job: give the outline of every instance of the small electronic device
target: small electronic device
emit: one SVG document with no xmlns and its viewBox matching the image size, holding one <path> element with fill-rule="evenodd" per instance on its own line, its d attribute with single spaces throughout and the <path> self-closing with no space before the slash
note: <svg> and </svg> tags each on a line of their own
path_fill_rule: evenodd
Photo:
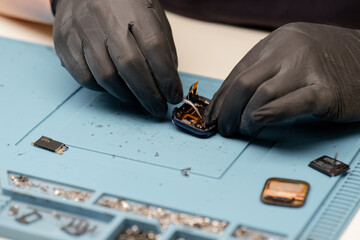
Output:
<svg viewBox="0 0 360 240">
<path fill-rule="evenodd" d="M 179 107 L 174 108 L 172 115 L 172 120 L 173 124 L 190 133 L 196 136 L 205 138 L 214 135 L 216 132 L 216 125 L 208 125 L 203 119 L 203 115 L 207 106 L 209 105 L 210 100 L 202 96 L 199 96 L 197 89 L 198 82 L 195 82 L 190 88 L 187 96 L 183 101 L 184 104 Z"/>
<path fill-rule="evenodd" d="M 32 145 L 37 147 L 45 149 L 59 154 L 64 154 L 62 153 L 68 149 L 68 148 L 65 144 L 54 140 L 48 137 L 44 136 L 43 136 L 35 142 L 32 143 Z"/>
<path fill-rule="evenodd" d="M 327 175 L 332 177 L 340 174 L 345 172 L 349 169 L 349 165 L 346 164 L 340 161 L 335 158 L 332 158 L 328 156 L 323 156 L 309 163 L 309 166 Z"/>
<path fill-rule="evenodd" d="M 266 181 L 261 197 L 261 201 L 267 204 L 283 206 L 292 207 L 299 207 L 304 205 L 310 186 L 307 182 L 297 180 L 277 178 L 271 178 Z"/>
</svg>

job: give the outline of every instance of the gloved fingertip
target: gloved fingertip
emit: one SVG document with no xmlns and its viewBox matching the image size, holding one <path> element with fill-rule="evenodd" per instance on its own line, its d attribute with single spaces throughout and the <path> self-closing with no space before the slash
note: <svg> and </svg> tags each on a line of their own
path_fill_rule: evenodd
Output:
<svg viewBox="0 0 360 240">
<path fill-rule="evenodd" d="M 167 112 L 167 104 L 165 102 L 161 102 L 161 103 L 154 104 L 152 107 L 148 108 L 146 108 L 154 117 L 159 118 L 163 118 Z"/>
<path fill-rule="evenodd" d="M 172 104 L 176 104 L 180 103 L 183 99 L 183 90 L 180 78 L 177 72 L 173 74 L 169 74 L 169 77 L 165 78 L 168 80 L 163 81 L 163 85 L 159 88 L 166 100 L 168 102 Z"/>
<path fill-rule="evenodd" d="M 241 135 L 248 136 L 248 137 L 252 137 L 256 135 L 257 135 L 257 133 L 261 130 L 261 126 L 256 124 L 252 124 L 251 126 L 248 126 L 244 128 L 241 128 L 240 131 Z"/>
<path fill-rule="evenodd" d="M 220 124 L 219 122 L 218 129 L 219 132 L 222 136 L 226 137 L 230 137 L 234 135 L 235 133 L 234 129 L 233 128 L 233 127 L 228 124 Z"/>
<path fill-rule="evenodd" d="M 268 113 L 267 112 L 267 111 L 260 109 L 258 110 L 254 112 L 253 111 L 252 117 L 253 121 L 257 123 L 258 124 L 265 124 L 271 122 L 272 115 Z"/>
<path fill-rule="evenodd" d="M 229 129 L 222 128 L 218 128 L 219 133 L 224 137 L 230 137 L 234 135 L 235 134 L 229 131 L 227 130 Z"/>
<path fill-rule="evenodd" d="M 206 111 L 203 116 L 203 119 L 206 124 L 210 125 L 210 117 L 207 113 L 206 115 Z"/>
<path fill-rule="evenodd" d="M 212 125 L 216 124 L 216 118 L 212 115 L 210 115 L 210 112 L 205 111 L 203 117 L 204 122 L 208 125 Z"/>
<path fill-rule="evenodd" d="M 214 107 L 212 106 L 214 106 L 212 102 L 210 102 L 210 103 L 206 108 L 204 113 L 203 118 L 206 124 L 207 123 L 209 125 L 213 125 L 217 123 L 218 114 L 215 114 L 216 111 L 214 111 Z"/>
<path fill-rule="evenodd" d="M 241 135 L 250 137 L 254 136 L 258 132 L 261 127 L 261 126 L 254 121 L 251 116 L 250 114 L 250 116 L 246 113 L 242 115 L 242 116 L 240 124 L 238 131 Z"/>
<path fill-rule="evenodd" d="M 171 95 L 167 97 L 167 101 L 172 104 L 176 104 L 180 103 L 183 99 L 183 92 L 182 88 L 178 89 L 174 89 L 173 93 Z"/>
</svg>

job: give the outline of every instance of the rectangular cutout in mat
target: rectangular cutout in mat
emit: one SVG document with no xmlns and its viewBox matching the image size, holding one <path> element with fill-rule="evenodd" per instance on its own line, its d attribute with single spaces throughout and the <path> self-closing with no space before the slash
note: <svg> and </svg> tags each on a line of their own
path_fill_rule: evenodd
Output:
<svg viewBox="0 0 360 240">
<path fill-rule="evenodd" d="M 139 110 L 134 107 L 126 106 L 109 94 L 103 93 L 95 93 L 86 89 L 82 89 L 67 102 L 67 103 L 48 119 L 48 123 L 53 129 L 43 129 L 41 125 L 36 131 L 51 136 L 55 136 L 71 148 L 77 148 L 145 163 L 172 169 L 180 170 L 184 168 L 191 167 L 193 173 L 214 178 L 219 178 L 237 158 L 247 145 L 248 140 L 225 138 L 218 134 L 207 139 L 200 139 L 181 130 L 172 124 L 170 116 L 174 106 L 169 105 L 168 113 L 163 122 L 151 117 L 147 112 Z M 200 79 L 198 87 L 200 92 L 210 99 L 221 84 L 219 80 L 190 77 L 186 74 L 181 76 L 185 90 L 196 80 Z"/>
<path fill-rule="evenodd" d="M 83 214 L 79 215 L 75 213 L 67 211 L 63 209 L 51 208 L 47 206 L 42 206 L 17 200 L 11 200 L 0 214 L 1 229 L 0 236 L 5 236 L 9 233 L 14 239 L 34 239 L 32 237 L 34 232 L 38 232 L 38 239 L 77 239 L 80 237 L 84 237 L 87 239 L 100 239 L 109 229 L 108 225 L 113 220 L 113 216 L 102 213 L 88 212 L 89 216 L 86 215 L 87 210 L 83 209 Z M 17 232 L 12 232 L 15 227 Z"/>
</svg>

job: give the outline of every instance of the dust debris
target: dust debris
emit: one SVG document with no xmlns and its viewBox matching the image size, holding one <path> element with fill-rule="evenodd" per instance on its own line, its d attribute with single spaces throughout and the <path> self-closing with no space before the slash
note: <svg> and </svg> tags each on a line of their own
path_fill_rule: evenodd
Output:
<svg viewBox="0 0 360 240">
<path fill-rule="evenodd" d="M 185 168 L 181 170 L 181 174 L 184 176 L 189 176 L 190 175 L 191 167 L 187 167 L 189 168 Z"/>
</svg>

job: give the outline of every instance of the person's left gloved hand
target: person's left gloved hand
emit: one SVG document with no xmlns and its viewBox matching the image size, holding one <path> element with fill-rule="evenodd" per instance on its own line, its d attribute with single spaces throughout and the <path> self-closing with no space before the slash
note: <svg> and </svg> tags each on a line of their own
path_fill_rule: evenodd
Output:
<svg viewBox="0 0 360 240">
<path fill-rule="evenodd" d="M 204 118 L 207 123 L 217 123 L 219 132 L 226 137 L 239 133 L 246 135 L 254 135 L 263 125 L 288 119 L 307 114 L 311 114 L 324 119 L 336 121 L 360 121 L 360 31 L 324 25 L 305 23 L 291 23 L 276 30 L 256 45 L 238 64 L 232 71 L 215 95 L 206 110 Z"/>
</svg>

